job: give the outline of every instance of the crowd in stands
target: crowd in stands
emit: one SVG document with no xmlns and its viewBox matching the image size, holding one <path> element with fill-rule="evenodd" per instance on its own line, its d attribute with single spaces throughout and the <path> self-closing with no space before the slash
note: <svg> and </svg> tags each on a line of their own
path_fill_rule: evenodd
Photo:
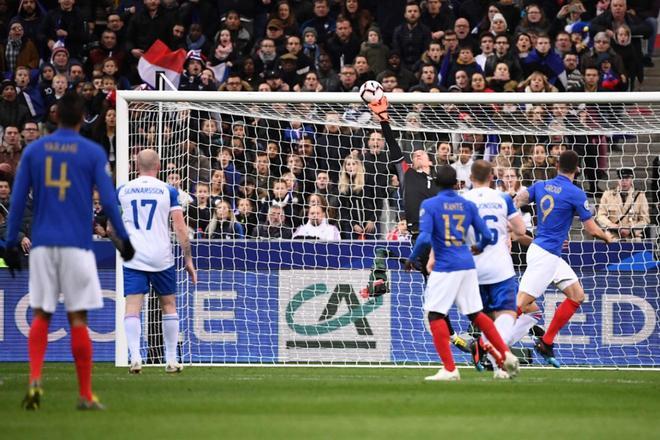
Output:
<svg viewBox="0 0 660 440">
<path fill-rule="evenodd" d="M 180 0 L 100 0 L 6 0 L 0 11 L 0 70 L 4 79 L 0 84 L 0 221 L 7 210 L 11 181 L 25 144 L 58 128 L 53 112 L 58 99 L 69 89 L 79 92 L 88 104 L 81 132 L 102 145 L 114 167 L 117 146 L 116 135 L 115 90 L 146 88 L 154 79 L 139 77 L 138 62 L 158 39 L 172 51 L 183 49 L 187 53 L 178 88 L 187 91 L 301 91 L 354 92 L 367 80 L 378 79 L 386 92 L 588 92 L 637 90 L 644 81 L 644 66 L 651 66 L 660 2 L 636 0 L 421 0 Z M 200 112 L 188 138 L 166 156 L 186 157 L 185 164 L 163 161 L 163 178 L 179 189 L 193 235 L 199 238 L 226 239 L 253 237 L 321 237 L 325 239 L 410 238 L 403 218 L 391 232 L 383 230 L 382 213 L 385 201 L 394 212 L 400 212 L 400 184 L 388 160 L 384 139 L 379 132 L 355 131 L 338 123 L 345 115 L 327 112 L 324 124 L 309 126 L 298 121 L 264 123 L 257 118 L 238 120 Z M 469 168 L 474 158 L 485 158 L 495 162 L 498 187 L 512 195 L 535 181 L 555 176 L 554 162 L 563 149 L 574 148 L 583 158 L 585 188 L 594 199 L 600 199 L 608 170 L 606 159 L 611 140 L 581 136 L 492 139 L 482 135 L 426 135 L 402 130 L 399 139 L 408 163 L 414 150 L 424 149 L 435 164 L 453 163 L 463 186 L 469 186 Z M 589 111 L 559 104 L 528 106 L 516 115 L 526 124 L 542 128 L 594 123 Z M 170 136 L 176 125 L 167 120 L 160 135 L 155 124 L 141 124 L 139 147 L 155 146 L 155 138 Z M 425 117 L 423 105 L 408 112 L 406 124 L 419 127 Z M 104 235 L 102 208 L 98 206 L 97 234 Z M 29 222 L 26 218 L 25 236 L 29 236 Z"/>
</svg>

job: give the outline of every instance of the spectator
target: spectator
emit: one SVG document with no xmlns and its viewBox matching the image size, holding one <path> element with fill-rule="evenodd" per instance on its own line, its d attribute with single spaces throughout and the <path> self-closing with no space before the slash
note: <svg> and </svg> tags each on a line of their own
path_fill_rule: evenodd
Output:
<svg viewBox="0 0 660 440">
<path fill-rule="evenodd" d="M 519 84 L 518 89 L 527 93 L 557 92 L 558 91 L 556 87 L 549 83 L 548 78 L 542 73 L 537 71 L 533 71 L 527 79 Z"/>
<path fill-rule="evenodd" d="M 376 215 L 374 209 L 374 196 L 371 185 L 367 185 L 364 167 L 361 161 L 349 155 L 344 160 L 340 174 L 338 187 L 339 197 L 339 209 L 341 230 L 345 239 L 374 239 L 376 232 Z"/>
<path fill-rule="evenodd" d="M 502 179 L 504 174 L 504 170 L 514 167 L 514 150 L 512 142 L 502 142 L 499 147 L 499 151 L 497 155 L 494 160 L 493 172 L 496 179 Z"/>
<path fill-rule="evenodd" d="M 527 190 L 527 187 L 522 184 L 517 172 L 515 168 L 510 168 L 503 170 L 502 179 L 498 186 L 498 189 L 503 192 L 514 198 L 522 192 Z M 532 215 L 531 208 L 528 206 L 522 209 L 523 220 L 524 220 L 528 230 L 531 230 L 532 226 Z"/>
<path fill-rule="evenodd" d="M 336 92 L 340 91 L 341 85 L 340 77 L 332 66 L 332 61 L 329 55 L 325 53 L 321 53 L 319 56 L 319 62 L 318 71 L 319 81 L 324 91 L 332 92 Z"/>
<path fill-rule="evenodd" d="M 202 71 L 206 62 L 205 56 L 199 51 L 189 51 L 184 65 L 184 70 L 181 75 L 178 89 L 188 91 L 197 91 L 204 90 L 206 86 L 202 82 L 201 77 Z"/>
<path fill-rule="evenodd" d="M 624 24 L 617 27 L 615 31 L 614 40 L 611 46 L 614 51 L 621 59 L 628 73 L 628 90 L 634 90 L 636 80 L 641 84 L 644 80 L 644 70 L 642 66 L 642 61 L 640 57 L 640 52 L 633 46 L 631 30 L 627 25 Z"/>
<path fill-rule="evenodd" d="M 41 121 L 45 115 L 45 104 L 39 87 L 31 84 L 31 74 L 29 68 L 25 66 L 20 66 L 16 69 L 14 79 L 18 90 L 21 90 L 17 95 L 17 101 L 28 109 L 32 120 Z"/>
<path fill-rule="evenodd" d="M 567 32 L 561 31 L 556 35 L 555 40 L 554 49 L 557 54 L 561 57 L 573 50 L 572 49 L 572 44 L 570 39 L 570 35 Z"/>
<path fill-rule="evenodd" d="M 336 205 L 329 204 L 328 199 L 324 195 L 316 193 L 311 193 L 307 198 L 307 207 L 317 206 L 321 206 L 325 212 L 326 217 L 329 223 L 336 226 Z"/>
<path fill-rule="evenodd" d="M 607 229 L 621 239 L 641 240 L 644 236 L 644 230 L 650 224 L 649 205 L 645 193 L 641 191 L 636 191 L 633 183 L 634 173 L 632 168 L 623 168 L 618 170 L 619 182 L 615 189 L 607 190 L 601 198 L 597 213 L 596 220 L 601 227 Z"/>
<path fill-rule="evenodd" d="M 371 80 L 375 80 L 376 77 L 374 72 L 371 69 L 368 63 L 368 59 L 364 55 L 359 55 L 355 57 L 355 62 L 354 66 L 358 74 L 357 85 L 359 87 L 367 81 Z"/>
<path fill-rule="evenodd" d="M 18 18 L 13 18 L 9 24 L 9 31 L 6 42 L 0 45 L 0 71 L 6 76 L 13 73 L 18 66 L 24 66 L 35 70 L 39 64 L 39 54 L 36 43 L 24 34 L 23 26 L 21 22 Z"/>
<path fill-rule="evenodd" d="M 280 20 L 283 25 L 285 35 L 297 35 L 299 32 L 299 27 L 296 18 L 295 14 L 291 11 L 291 6 L 288 0 L 281 0 L 277 2 L 275 11 L 270 15 L 269 19 L 276 19 Z"/>
<path fill-rule="evenodd" d="M 413 72 L 419 72 L 423 65 L 432 65 L 435 69 L 436 72 L 439 72 L 442 66 L 443 52 L 443 47 L 439 40 L 432 40 L 429 44 L 425 52 L 421 56 L 419 60 L 417 61 L 413 67 Z"/>
<path fill-rule="evenodd" d="M 353 31 L 351 23 L 347 18 L 341 17 L 337 20 L 334 34 L 327 39 L 325 47 L 332 60 L 334 69 L 338 70 L 342 68 L 346 65 L 352 64 L 356 56 L 360 50 L 360 41 Z"/>
<path fill-rule="evenodd" d="M 612 68 L 612 64 L 608 54 L 601 54 L 598 59 L 598 68 L 600 72 L 600 82 L 601 88 L 605 91 L 624 91 L 627 87 L 627 83 L 625 75 L 620 75 Z"/>
<path fill-rule="evenodd" d="M 516 35 L 515 50 L 520 61 L 527 57 L 532 49 L 532 39 L 530 35 L 526 33 L 520 33 Z"/>
<path fill-rule="evenodd" d="M 93 129 L 91 138 L 103 147 L 107 155 L 110 166 L 113 172 L 116 170 L 116 156 L 117 152 L 116 147 L 117 142 L 116 137 L 116 110 L 111 107 L 107 107 L 98 119 L 97 119 Z"/>
<path fill-rule="evenodd" d="M 562 58 L 552 49 L 550 38 L 547 34 L 542 34 L 537 36 L 535 47 L 528 56 L 522 59 L 523 74 L 527 77 L 534 72 L 540 72 L 544 74 L 549 82 L 560 91 L 565 91 L 567 86 L 566 73 L 564 67 Z"/>
<path fill-rule="evenodd" d="M 314 194 L 321 196 L 325 198 L 328 206 L 335 208 L 338 206 L 338 194 L 336 185 L 331 181 L 328 172 L 322 171 L 317 173 L 316 178 L 314 185 Z M 330 217 L 334 220 L 334 214 Z"/>
<path fill-rule="evenodd" d="M 508 67 L 510 80 L 519 81 L 522 79 L 522 69 L 518 58 L 510 48 L 510 41 L 508 36 L 500 34 L 495 37 L 494 44 L 494 53 L 486 59 L 485 65 L 483 70 L 487 77 L 494 75 L 495 67 L 500 63 L 505 63 Z"/>
<path fill-rule="evenodd" d="M 7 79 L 0 82 L 0 91 L 3 99 L 0 102 L 0 127 L 8 127 L 6 126 L 20 127 L 30 119 L 30 112 L 28 108 L 18 101 L 17 96 L 16 83 L 12 80 Z"/>
<path fill-rule="evenodd" d="M 367 38 L 361 45 L 360 53 L 358 54 L 365 56 L 374 73 L 378 74 L 386 69 L 387 65 L 386 61 L 389 57 L 390 50 L 382 41 L 380 32 L 377 27 L 372 26 L 367 33 Z"/>
<path fill-rule="evenodd" d="M 189 51 L 190 50 L 199 50 L 203 53 L 209 53 L 211 49 L 211 40 L 207 38 L 204 34 L 202 25 L 199 22 L 190 24 L 187 36 L 185 38 L 185 49 Z"/>
<path fill-rule="evenodd" d="M 216 155 L 214 166 L 223 172 L 225 183 L 226 194 L 230 197 L 235 197 L 238 193 L 238 187 L 243 178 L 241 174 L 234 165 L 233 160 L 233 153 L 231 148 L 227 146 L 223 146 Z"/>
<path fill-rule="evenodd" d="M 216 66 L 222 63 L 227 63 L 231 67 L 238 57 L 237 53 L 234 49 L 234 45 L 232 39 L 231 32 L 226 29 L 218 31 L 218 36 L 214 48 L 210 51 L 209 56 L 208 65 L 212 66 Z M 205 52 L 201 49 L 196 49 L 203 53 Z"/>
<path fill-rule="evenodd" d="M 22 147 L 20 138 L 19 127 L 12 125 L 5 125 L 2 141 L 0 147 L 0 163 L 9 164 L 11 168 L 7 170 L 13 175 L 15 175 L 22 152 Z"/>
<path fill-rule="evenodd" d="M 564 55 L 563 60 L 565 70 L 567 78 L 567 91 L 571 92 L 584 90 L 584 78 L 581 72 L 578 68 L 578 55 L 574 53 L 570 52 Z"/>
<path fill-rule="evenodd" d="M 127 78 L 120 74 L 119 66 L 114 58 L 110 57 L 102 61 L 102 71 L 104 75 L 108 75 L 114 78 L 119 90 L 130 90 L 131 86 Z M 76 62 L 76 64 L 71 63 L 69 79 L 71 83 L 76 83 L 80 81 L 84 81 L 84 75 L 82 71 L 82 66 Z M 80 73 L 78 77 L 74 77 L 74 69 L 79 69 Z"/>
<path fill-rule="evenodd" d="M 227 75 L 226 81 L 221 84 L 217 89 L 220 91 L 250 91 L 253 89 L 247 81 L 242 80 L 240 73 L 236 72 L 232 72 Z M 204 85 L 204 90 L 212 90 L 213 86 L 210 84 L 205 86 Z M 201 83 L 204 83 L 203 79 Z"/>
<path fill-rule="evenodd" d="M 268 23 L 266 29 L 266 37 L 274 42 L 277 53 L 281 53 L 285 51 L 286 38 L 284 32 L 284 26 L 282 22 L 278 19 L 271 19 Z"/>
<path fill-rule="evenodd" d="M 254 211 L 254 206 L 252 201 L 248 198 L 239 198 L 237 205 L 237 210 L 238 212 L 235 217 L 235 221 L 240 224 L 245 232 L 245 238 L 254 237 L 257 226 L 257 217 Z"/>
<path fill-rule="evenodd" d="M 292 239 L 292 233 L 291 229 L 286 222 L 286 216 L 283 208 L 279 206 L 273 205 L 268 208 L 265 224 L 260 224 L 256 231 L 256 238 L 277 239 Z"/>
<path fill-rule="evenodd" d="M 70 64 L 70 55 L 68 50 L 59 42 L 53 46 L 50 61 L 56 73 L 57 74 L 68 75 L 68 72 Z"/>
<path fill-rule="evenodd" d="M 483 33 L 480 37 L 480 46 L 481 52 L 475 58 L 475 60 L 480 67 L 482 71 L 485 71 L 485 65 L 488 58 L 494 54 L 494 36 L 489 33 Z"/>
<path fill-rule="evenodd" d="M 489 88 L 496 92 L 515 92 L 518 86 L 516 81 L 511 79 L 509 65 L 504 62 L 498 62 L 494 70 L 493 76 L 487 78 L 487 83 Z"/>
<path fill-rule="evenodd" d="M 255 64 L 255 72 L 262 74 L 269 71 L 273 71 L 277 66 L 276 57 L 277 59 L 275 40 L 268 38 L 261 39 L 261 41 L 253 59 Z"/>
<path fill-rule="evenodd" d="M 312 61 L 314 66 L 318 65 L 321 52 L 320 47 L 318 43 L 318 37 L 314 28 L 309 27 L 304 29 L 303 34 L 303 43 L 302 52 L 306 57 Z"/>
<path fill-rule="evenodd" d="M 167 41 L 172 30 L 172 24 L 173 20 L 169 11 L 162 7 L 160 0 L 144 0 L 144 8 L 137 12 L 134 17 L 130 20 L 126 33 L 126 38 L 125 47 L 132 56 L 135 64 L 157 39 Z"/>
<path fill-rule="evenodd" d="M 188 227 L 193 231 L 195 239 L 206 238 L 204 231 L 206 231 L 211 219 L 212 215 L 213 206 L 209 204 L 209 185 L 205 183 L 200 183 L 196 184 L 195 202 L 190 205 L 188 211 Z"/>
<path fill-rule="evenodd" d="M 599 57 L 602 59 L 603 55 L 608 55 L 611 61 L 612 66 L 617 74 L 622 75 L 626 75 L 627 73 L 620 56 L 611 48 L 611 37 L 605 32 L 600 32 L 594 36 L 594 47 L 582 55 L 581 60 L 581 65 L 583 69 L 590 67 L 598 67 Z"/>
<path fill-rule="evenodd" d="M 460 189 L 471 187 L 471 181 L 470 179 L 471 169 L 473 162 L 472 158 L 474 151 L 472 145 L 465 143 L 460 146 L 458 158 L 451 166 L 456 170 L 458 183 Z"/>
<path fill-rule="evenodd" d="M 42 23 L 43 23 L 44 16 L 42 12 L 42 8 L 37 6 L 37 0 L 22 0 L 19 4 L 18 13 L 15 18 L 18 19 L 23 26 L 25 36 L 37 44 L 40 45 L 42 39 L 40 38 L 43 27 Z M 40 53 L 44 53 L 42 49 L 38 47 Z"/>
<path fill-rule="evenodd" d="M 40 136 L 38 123 L 34 121 L 28 121 L 24 123 L 21 131 L 21 135 L 23 140 L 23 147 L 28 145 L 39 138 Z"/>
<path fill-rule="evenodd" d="M 235 53 L 237 57 L 241 57 L 248 53 L 252 46 L 252 34 L 243 26 L 239 12 L 235 10 L 229 10 L 226 14 L 222 25 L 221 26 L 220 31 L 224 29 L 229 30 L 233 44 Z M 280 20 L 277 20 L 280 34 L 269 35 L 267 30 L 267 35 L 277 41 L 282 37 L 283 33 L 282 34 L 283 27 Z M 269 23 L 268 27 L 272 28 L 271 24 Z M 213 40 L 217 41 L 217 35 Z"/>
<path fill-rule="evenodd" d="M 522 183 L 526 186 L 530 186 L 537 181 L 546 180 L 556 177 L 558 171 L 548 163 L 547 155 L 545 146 L 541 144 L 538 144 L 533 147 L 532 156 L 522 165 L 521 169 Z"/>
<path fill-rule="evenodd" d="M 56 43 L 60 43 L 67 48 L 69 52 L 74 58 L 81 59 L 83 54 L 83 47 L 86 39 L 84 19 L 80 11 L 75 5 L 75 0 L 58 0 L 59 7 L 51 10 L 47 12 L 42 25 L 42 32 L 45 37 L 48 49 L 52 50 Z"/>
<path fill-rule="evenodd" d="M 269 199 L 264 202 L 262 209 L 268 209 L 273 206 L 277 206 L 283 209 L 283 211 L 289 224 L 296 227 L 302 223 L 302 205 L 303 199 L 299 194 L 293 191 L 284 179 L 274 180 Z M 295 177 L 291 183 L 289 184 L 295 184 Z"/>
<path fill-rule="evenodd" d="M 397 76 L 394 72 L 387 70 L 380 73 L 377 79 L 381 84 L 384 92 L 389 93 L 393 92 L 395 88 L 399 87 Z"/>
<path fill-rule="evenodd" d="M 516 34 L 522 33 L 535 34 L 535 35 L 548 34 L 551 26 L 545 16 L 545 13 L 539 5 L 533 3 L 526 6 L 525 11 L 525 17 L 523 17 L 515 31 Z"/>
<path fill-rule="evenodd" d="M 357 79 L 357 72 L 354 66 L 350 65 L 345 65 L 341 68 L 340 79 L 340 92 L 358 92 Z"/>
<path fill-rule="evenodd" d="M 459 46 L 468 46 L 472 48 L 473 54 L 477 46 L 476 41 L 474 37 L 470 32 L 470 23 L 467 19 L 463 18 L 458 18 L 454 24 L 454 32 L 457 37 Z"/>
<path fill-rule="evenodd" d="M 182 208 L 184 212 L 187 216 L 188 206 L 195 200 L 181 187 L 182 183 L 182 177 L 179 171 L 175 169 L 171 169 L 167 171 L 167 172 L 165 181 L 177 190 L 177 200 Z"/>
<path fill-rule="evenodd" d="M 397 51 L 391 51 L 387 60 L 387 70 L 377 75 L 377 78 L 383 77 L 385 72 L 391 72 L 395 74 L 397 79 L 397 85 L 406 91 L 418 81 L 414 74 L 404 66 L 402 65 L 400 55 Z"/>
<path fill-rule="evenodd" d="M 493 36 L 506 35 L 509 31 L 509 27 L 507 19 L 500 13 L 495 13 L 492 18 L 490 22 L 490 26 L 489 31 Z"/>
<path fill-rule="evenodd" d="M 456 72 L 464 71 L 470 78 L 474 72 L 482 72 L 482 70 L 475 60 L 472 47 L 469 45 L 460 45 L 457 61 L 451 65 L 449 72 L 449 86 L 455 84 Z"/>
<path fill-rule="evenodd" d="M 185 49 L 186 47 L 185 39 L 186 29 L 183 23 L 177 21 L 173 21 L 171 27 L 168 37 L 164 42 L 168 46 L 170 50 L 175 51 L 179 49 Z"/>
<path fill-rule="evenodd" d="M 471 33 L 477 35 L 481 35 L 485 32 L 490 32 L 493 26 L 493 20 L 495 15 L 499 14 L 504 21 L 504 17 L 500 13 L 498 6 L 492 3 L 487 6 L 486 11 L 482 15 L 480 19 L 476 25 L 473 25 Z M 506 27 L 505 25 L 504 28 L 501 32 L 506 32 Z M 496 33 L 491 34 L 494 36 Z"/>
<path fill-rule="evenodd" d="M 389 152 L 385 150 L 385 139 L 380 131 L 372 131 L 369 135 L 367 141 L 367 150 L 364 154 L 363 160 L 363 164 L 365 172 L 365 185 L 370 187 L 375 197 L 374 202 L 374 208 L 377 214 L 384 212 L 384 201 L 390 199 L 390 185 L 394 180 L 398 188 L 398 179 L 394 170 L 390 168 Z M 396 202 L 392 203 L 395 207 Z M 399 198 L 393 195 L 393 198 Z"/>
<path fill-rule="evenodd" d="M 412 237 L 408 229 L 407 221 L 404 217 L 398 221 L 396 226 L 386 235 L 386 240 L 391 241 L 410 241 Z"/>
<path fill-rule="evenodd" d="M 309 206 L 307 214 L 308 220 L 305 224 L 298 227 L 293 234 L 292 238 L 310 238 L 328 241 L 339 241 L 341 237 L 339 229 L 335 226 L 328 223 L 325 210 L 321 205 Z"/>
<path fill-rule="evenodd" d="M 419 83 L 415 86 L 411 88 L 411 91 L 415 91 L 428 92 L 432 89 L 436 88 L 437 89 L 442 87 L 437 82 L 437 72 L 435 66 L 431 64 L 422 65 L 419 77 L 420 77 Z"/>
<path fill-rule="evenodd" d="M 444 31 L 452 28 L 455 20 L 453 11 L 448 1 L 434 0 L 426 0 L 426 9 L 422 12 L 421 19 L 421 23 L 425 25 L 431 32 L 431 39 L 439 41 L 445 35 Z"/>
<path fill-rule="evenodd" d="M 286 45 L 287 53 L 296 57 L 295 74 L 299 76 L 304 75 L 311 70 L 315 70 L 314 61 L 305 55 L 303 51 L 302 40 L 296 35 L 287 36 Z"/>
<path fill-rule="evenodd" d="M 431 33 L 430 29 L 420 22 L 421 12 L 419 5 L 413 1 L 408 1 L 404 14 L 405 23 L 398 26 L 394 31 L 392 45 L 393 50 L 400 53 L 401 59 L 404 66 L 409 69 L 413 67 L 431 40 Z"/>
<path fill-rule="evenodd" d="M 300 28 L 304 29 L 310 27 L 315 29 L 320 44 L 324 44 L 331 34 L 335 29 L 335 21 L 330 15 L 330 10 L 328 0 L 314 0 L 313 9 L 314 17 L 301 24 Z"/>
<path fill-rule="evenodd" d="M 208 238 L 213 239 L 232 240 L 245 238 L 245 230 L 242 224 L 236 220 L 230 204 L 227 200 L 222 200 L 215 206 L 214 215 L 210 221 L 208 226 L 207 233 Z"/>
<path fill-rule="evenodd" d="M 442 141 L 437 144 L 435 159 L 435 166 L 438 167 L 444 165 L 451 165 L 453 161 L 451 157 L 452 153 L 451 143 L 444 141 Z"/>
</svg>

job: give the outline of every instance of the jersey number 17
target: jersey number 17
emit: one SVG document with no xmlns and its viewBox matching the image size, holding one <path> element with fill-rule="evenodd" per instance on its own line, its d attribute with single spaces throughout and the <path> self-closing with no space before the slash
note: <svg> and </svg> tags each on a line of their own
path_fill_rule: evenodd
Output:
<svg viewBox="0 0 660 440">
<path fill-rule="evenodd" d="M 146 226 L 146 230 L 151 230 L 154 215 L 157 204 L 157 200 L 153 199 L 142 199 L 139 204 L 141 208 L 149 207 L 148 217 Z M 136 230 L 140 229 L 138 218 L 138 200 L 131 200 L 132 211 L 134 224 Z"/>
</svg>

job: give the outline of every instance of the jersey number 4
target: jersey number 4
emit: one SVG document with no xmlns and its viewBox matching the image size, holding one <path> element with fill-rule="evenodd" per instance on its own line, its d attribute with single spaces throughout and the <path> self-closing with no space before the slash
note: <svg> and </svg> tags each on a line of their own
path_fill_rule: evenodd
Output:
<svg viewBox="0 0 660 440">
<path fill-rule="evenodd" d="M 157 206 L 157 200 L 153 199 L 144 199 L 139 202 L 140 207 L 149 207 L 148 220 L 147 218 L 146 231 L 151 229 L 156 206 Z M 135 229 L 138 230 L 140 229 L 138 218 L 138 200 L 131 200 L 132 211 Z"/>
<path fill-rule="evenodd" d="M 66 198 L 66 192 L 72 184 L 70 180 L 67 179 L 67 171 L 68 167 L 67 162 L 61 162 L 59 169 L 59 179 L 53 179 L 53 157 L 48 155 L 45 159 L 45 187 L 58 188 L 58 197 L 59 201 L 64 201 Z"/>
</svg>

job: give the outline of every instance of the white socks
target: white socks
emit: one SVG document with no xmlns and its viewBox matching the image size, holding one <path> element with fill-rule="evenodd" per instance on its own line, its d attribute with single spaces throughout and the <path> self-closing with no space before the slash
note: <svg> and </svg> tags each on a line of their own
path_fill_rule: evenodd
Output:
<svg viewBox="0 0 660 440">
<path fill-rule="evenodd" d="M 539 311 L 537 311 L 530 313 L 524 313 L 519 316 L 516 321 L 510 334 L 510 338 L 508 342 L 511 344 L 520 341 L 523 337 L 527 335 L 532 327 L 537 324 L 539 320 L 541 315 Z"/>
<path fill-rule="evenodd" d="M 165 357 L 166 363 L 177 363 L 177 348 L 179 329 L 179 323 L 178 316 L 175 312 L 174 314 L 166 314 L 162 315 L 162 327 L 165 350 Z"/>
<path fill-rule="evenodd" d="M 509 314 L 502 314 L 495 319 L 494 324 L 498 331 L 502 339 L 507 345 L 511 345 L 511 334 L 514 327 L 515 321 L 515 317 Z"/>
<path fill-rule="evenodd" d="M 140 319 L 138 315 L 126 315 L 124 319 L 124 325 L 131 362 L 141 362 L 142 360 L 140 352 L 141 324 Z"/>
</svg>

